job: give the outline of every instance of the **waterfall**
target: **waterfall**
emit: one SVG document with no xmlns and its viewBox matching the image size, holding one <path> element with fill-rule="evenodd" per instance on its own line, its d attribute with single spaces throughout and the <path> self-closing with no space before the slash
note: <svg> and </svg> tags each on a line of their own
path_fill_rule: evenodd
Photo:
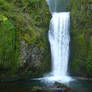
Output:
<svg viewBox="0 0 92 92">
<path fill-rule="evenodd" d="M 70 0 L 46 0 L 49 6 L 50 10 L 50 12 L 57 12 L 66 11 L 66 6 L 69 1 Z"/>
<path fill-rule="evenodd" d="M 70 37 L 69 32 L 70 16 L 70 12 L 58 12 L 60 13 L 55 12 L 53 13 L 52 14 L 52 18 L 50 22 L 50 28 L 48 34 L 50 44 L 51 50 L 52 64 L 52 68 L 51 75 L 48 79 L 50 80 L 57 81 L 61 82 L 59 81 L 66 83 L 64 82 L 69 82 L 71 79 L 68 75 L 67 71 L 68 69 L 69 53 L 69 45 Z"/>
<path fill-rule="evenodd" d="M 70 17 L 70 12 L 52 12 L 52 18 L 50 22 L 50 28 L 48 33 L 49 43 L 50 41 L 51 55 L 52 69 L 51 73 L 42 78 L 38 78 L 41 80 L 43 80 L 49 82 L 55 82 L 55 81 L 63 83 L 68 83 L 73 80 L 72 79 L 70 76 L 69 77 L 67 70 L 68 72 L 68 68 L 69 54 L 69 47 L 70 37 L 69 33 Z"/>
<path fill-rule="evenodd" d="M 69 1 L 67 0 L 46 0 L 50 8 L 51 14 L 52 14 L 52 18 L 50 22 L 50 28 L 48 33 L 49 43 L 50 41 L 51 55 L 52 69 L 51 73 L 42 78 L 38 78 L 41 80 L 44 80 L 49 82 L 53 82 L 58 81 L 58 82 L 67 83 L 73 79 L 68 75 L 68 69 L 69 53 L 69 47 L 70 37 L 69 33 L 70 19 L 70 12 L 62 12 L 60 12 L 64 10 L 65 11 L 65 7 L 66 1 Z M 64 4 L 64 8 L 62 9 L 61 7 L 61 11 L 58 6 L 59 4 L 60 6 L 60 2 L 63 2 Z"/>
<path fill-rule="evenodd" d="M 70 39 L 69 32 L 70 13 L 68 12 L 63 12 L 61 13 L 54 13 L 52 14 L 52 18 L 50 24 L 50 29 L 48 34 L 49 38 L 49 40 L 51 48 L 52 64 L 52 72 L 53 76 L 57 77 L 60 76 L 67 76 L 68 63 L 69 55 L 69 43 Z"/>
<path fill-rule="evenodd" d="M 49 43 L 50 41 L 51 54 L 52 68 L 51 75 L 50 75 L 46 77 L 45 78 L 50 81 L 57 81 L 65 83 L 71 81 L 71 77 L 68 74 L 68 69 L 69 53 L 69 47 L 70 37 L 69 33 L 70 19 L 70 12 L 62 12 L 65 11 L 66 3 L 67 5 L 68 0 L 47 0 L 48 5 L 49 5 L 52 16 L 52 18 L 50 22 L 50 28 L 48 33 Z M 63 6 L 64 7 L 63 9 L 59 7 Z M 62 4 L 61 6 L 59 5 Z"/>
</svg>

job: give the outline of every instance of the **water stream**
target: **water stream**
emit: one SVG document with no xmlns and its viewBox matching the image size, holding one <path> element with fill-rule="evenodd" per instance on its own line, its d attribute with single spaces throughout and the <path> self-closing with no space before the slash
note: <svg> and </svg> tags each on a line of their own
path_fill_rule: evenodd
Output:
<svg viewBox="0 0 92 92">
<path fill-rule="evenodd" d="M 69 31 L 70 17 L 70 13 L 68 12 L 61 12 L 59 13 L 55 12 L 53 13 L 52 14 L 52 18 L 50 24 L 50 29 L 48 34 L 49 38 L 49 40 L 51 48 L 52 64 L 52 78 L 51 76 L 52 80 L 54 80 L 64 82 L 70 81 L 71 78 L 69 77 L 67 72 L 68 68 L 69 54 L 69 44 L 70 38 Z"/>
<path fill-rule="evenodd" d="M 51 66 L 52 68 L 51 75 L 46 75 L 48 76 L 44 77 L 45 80 L 52 81 L 56 81 L 64 83 L 66 83 L 72 80 L 73 79 L 69 76 L 67 70 L 68 72 L 68 68 L 69 54 L 69 47 L 70 37 L 69 33 L 70 19 L 70 12 L 62 12 L 62 10 L 59 12 L 60 9 L 57 7 L 60 7 L 56 5 L 60 3 L 60 1 L 65 1 L 63 0 L 53 0 L 53 3 L 52 2 L 52 0 L 47 0 L 48 5 L 49 5 L 52 16 L 52 18 L 50 22 L 50 28 L 48 33 L 49 43 L 50 41 L 51 52 L 51 56 L 52 66 Z M 65 7 L 62 9 L 65 10 Z M 68 0 L 64 0 L 66 1 Z M 54 6 L 53 4 L 54 3 Z"/>
</svg>

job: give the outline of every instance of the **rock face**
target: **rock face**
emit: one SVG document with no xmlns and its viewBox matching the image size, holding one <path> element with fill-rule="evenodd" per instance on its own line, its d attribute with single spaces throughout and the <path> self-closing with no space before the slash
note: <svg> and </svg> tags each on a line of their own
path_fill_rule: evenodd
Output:
<svg viewBox="0 0 92 92">
<path fill-rule="evenodd" d="M 43 57 L 44 52 L 43 47 L 37 48 L 39 47 L 32 47 L 32 45 L 27 45 L 25 41 L 21 41 L 21 59 L 22 59 L 20 63 L 21 66 L 26 66 L 24 67 L 32 65 L 31 66 L 33 65 L 35 67 L 40 67 L 40 62 Z"/>
<path fill-rule="evenodd" d="M 6 79 L 7 77 L 11 78 L 16 75 L 18 74 L 22 77 L 24 75 L 28 75 L 24 73 L 28 73 L 31 77 L 38 76 L 45 72 L 48 72 L 50 69 L 50 51 L 48 39 L 48 32 L 49 26 L 50 14 L 48 6 L 45 0 L 23 0 L 23 2 L 20 0 L 13 0 L 9 1 L 1 0 L 0 3 L 1 8 L 0 9 L 0 38 L 0 76 L 1 80 L 2 78 Z M 92 7 L 92 2 L 89 0 L 70 0 L 70 2 L 67 6 L 67 10 L 71 11 L 71 29 L 70 33 L 71 37 L 70 47 L 71 51 L 70 56 L 70 71 L 71 75 L 77 75 L 81 76 L 92 77 L 92 15 L 92 11 L 91 13 Z"/>
<path fill-rule="evenodd" d="M 0 1 L 0 7 L 2 4 L 2 8 L 0 8 L 1 13 L 0 16 L 0 26 L 1 24 L 0 30 L 2 30 L 0 37 L 3 39 L 0 39 L 0 78 L 6 77 L 4 78 L 6 78 L 10 76 L 21 75 L 21 77 L 27 73 L 31 76 L 30 77 L 38 76 L 45 72 L 48 72 L 50 69 L 50 52 L 48 38 L 48 34 L 50 15 L 49 8 L 46 2 L 46 0 L 21 0 L 23 1 L 17 0 L 13 0 L 11 1 Z M 3 34 L 6 34 L 6 36 L 3 36 Z M 5 10 L 4 12 L 2 11 Z"/>
<path fill-rule="evenodd" d="M 48 72 L 50 69 L 50 52 L 48 38 L 49 21 L 50 17 L 49 8 L 45 0 L 42 0 L 42 1 L 30 3 L 33 5 L 34 5 L 34 10 L 32 10 L 30 11 L 32 15 L 30 15 L 31 19 L 30 21 L 33 21 L 32 23 L 34 24 L 32 25 L 30 25 L 30 30 L 29 28 L 28 32 L 24 33 L 24 37 L 23 35 L 22 38 L 20 42 L 21 46 L 20 44 L 21 47 L 20 48 L 21 55 L 20 53 L 20 60 L 21 58 L 20 65 L 21 67 L 25 67 L 23 68 L 27 70 L 25 71 L 30 71 L 32 72 L 32 76 L 36 76 L 36 75 L 38 76 L 42 74 L 44 72 Z"/>
<path fill-rule="evenodd" d="M 72 75 L 76 75 L 88 77 L 92 77 L 92 28 L 91 24 L 92 26 L 92 21 L 91 21 L 92 19 L 91 4 L 90 0 L 70 0 L 70 4 L 67 6 L 69 10 L 70 12 L 71 10 L 71 27 L 70 36 L 71 34 L 70 50 L 71 54 L 70 52 L 70 72 Z"/>
</svg>

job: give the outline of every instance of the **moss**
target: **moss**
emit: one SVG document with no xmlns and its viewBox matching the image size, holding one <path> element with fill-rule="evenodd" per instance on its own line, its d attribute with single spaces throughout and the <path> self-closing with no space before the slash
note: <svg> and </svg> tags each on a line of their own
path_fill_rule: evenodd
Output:
<svg viewBox="0 0 92 92">
<path fill-rule="evenodd" d="M 91 11 L 88 7 L 89 7 L 89 4 L 90 0 L 74 0 L 76 1 L 70 0 L 70 4 L 69 2 L 68 6 L 71 6 L 67 8 L 71 11 L 71 44 L 70 42 L 71 48 L 71 53 L 70 64 L 71 62 L 70 67 L 71 67 L 70 69 L 72 74 L 84 76 L 92 76 L 92 72 L 91 69 L 92 71 L 91 59 L 92 55 L 91 50 L 92 52 L 91 47 L 92 49 L 91 44 L 92 31 L 91 33 L 92 28 L 91 23 L 92 25 L 91 16 L 92 12 Z"/>
<path fill-rule="evenodd" d="M 33 92 L 37 92 L 39 89 L 39 87 L 38 86 L 34 86 L 32 89 Z"/>
<path fill-rule="evenodd" d="M 92 35 L 89 40 L 89 41 L 88 54 L 87 60 L 86 63 L 87 72 L 90 77 L 92 75 L 90 74 L 92 71 Z"/>
<path fill-rule="evenodd" d="M 46 63 L 46 61 L 47 59 L 49 63 L 50 56 L 49 58 L 49 45 L 47 39 L 47 34 L 50 16 L 49 10 L 45 0 L 32 0 L 35 2 L 33 2 L 29 0 L 28 1 L 24 0 L 5 0 L 1 0 L 0 3 L 0 31 L 1 29 L 0 35 L 1 39 L 0 40 L 0 75 L 9 76 L 18 75 L 18 71 L 20 71 L 20 74 L 24 73 L 25 74 L 31 71 L 30 76 L 38 75 L 43 74 L 41 73 L 48 71 L 44 69 L 46 64 L 47 67 L 48 63 Z M 37 69 L 40 67 L 35 68 L 32 64 L 25 64 L 21 66 L 20 64 L 22 61 L 23 54 L 21 57 L 21 41 L 25 41 L 27 47 L 28 47 L 27 49 L 31 48 L 32 49 L 36 47 L 38 48 L 38 52 L 35 54 L 38 56 L 42 56 L 42 59 L 39 61 L 41 62 L 40 69 Z M 44 49 L 43 50 L 41 53 L 40 48 Z M 26 48 L 25 46 L 24 48 Z M 47 55 L 48 53 L 48 57 Z M 35 73 L 34 71 L 35 69 Z"/>
</svg>

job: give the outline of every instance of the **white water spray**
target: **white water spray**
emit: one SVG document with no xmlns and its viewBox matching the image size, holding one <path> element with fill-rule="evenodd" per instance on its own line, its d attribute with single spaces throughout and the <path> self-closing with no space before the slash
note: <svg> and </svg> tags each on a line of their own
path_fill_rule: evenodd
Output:
<svg viewBox="0 0 92 92">
<path fill-rule="evenodd" d="M 52 8 L 51 10 L 51 6 L 50 8 L 51 14 L 52 12 L 52 18 L 50 22 L 50 28 L 48 33 L 49 43 L 50 41 L 51 53 L 52 69 L 51 73 L 43 78 L 39 78 L 39 79 L 44 80 L 49 82 L 53 82 L 58 81 L 58 82 L 67 83 L 73 79 L 69 76 L 67 70 L 68 72 L 68 68 L 69 54 L 69 47 L 70 37 L 69 33 L 70 19 L 70 12 L 56 12 L 56 7 L 55 7 L 54 11 L 55 9 L 54 13 L 52 10 L 51 12 Z M 50 6 L 52 5 L 51 4 L 49 0 L 47 0 L 49 6 Z M 52 1 L 55 3 L 54 1 L 56 0 Z M 57 0 L 59 1 L 61 0 Z"/>
<path fill-rule="evenodd" d="M 69 32 L 70 16 L 70 13 L 68 12 L 64 12 L 62 13 L 53 13 L 50 25 L 50 29 L 48 35 L 49 35 L 49 39 L 51 47 L 52 63 L 52 70 L 53 76 L 66 76 L 67 74 L 68 63 L 69 55 L 69 43 L 70 39 Z"/>
<path fill-rule="evenodd" d="M 51 52 L 52 66 L 52 70 L 50 74 L 45 76 L 46 77 L 40 78 L 38 79 L 40 80 L 49 82 L 53 82 L 57 81 L 63 83 L 69 83 L 72 79 L 68 74 L 67 72 L 68 70 L 69 53 L 69 47 L 70 37 L 69 33 L 70 17 L 70 12 L 61 12 L 59 13 L 56 12 L 52 13 L 52 18 L 50 22 L 50 28 L 48 33 L 49 43 L 50 41 Z"/>
<path fill-rule="evenodd" d="M 49 38 L 49 40 L 51 48 L 52 64 L 52 74 L 51 79 L 54 80 L 58 81 L 58 80 L 62 82 L 66 82 L 70 81 L 71 78 L 68 76 L 67 72 L 68 68 L 69 52 L 69 43 L 70 39 L 69 32 L 70 16 L 70 13 L 68 12 L 62 12 L 58 13 L 54 12 L 56 13 L 52 13 L 52 18 L 50 24 L 50 29 L 48 34 Z"/>
</svg>

